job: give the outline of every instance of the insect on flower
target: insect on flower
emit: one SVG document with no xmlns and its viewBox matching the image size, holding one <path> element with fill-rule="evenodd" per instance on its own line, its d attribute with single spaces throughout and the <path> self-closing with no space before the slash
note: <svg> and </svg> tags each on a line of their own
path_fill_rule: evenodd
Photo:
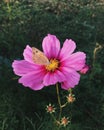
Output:
<svg viewBox="0 0 104 130">
<path fill-rule="evenodd" d="M 49 60 L 48 59 L 44 54 L 43 52 L 42 52 L 38 49 L 34 47 L 32 47 L 32 50 L 33 56 L 32 56 L 34 63 L 42 65 L 46 65 L 50 64 Z"/>
</svg>

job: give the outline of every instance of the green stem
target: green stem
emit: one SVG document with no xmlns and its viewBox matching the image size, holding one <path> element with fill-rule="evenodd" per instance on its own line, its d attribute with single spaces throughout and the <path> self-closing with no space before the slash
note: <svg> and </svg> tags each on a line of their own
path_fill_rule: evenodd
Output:
<svg viewBox="0 0 104 130">
<path fill-rule="evenodd" d="M 59 116 L 59 120 L 60 122 L 62 110 L 60 97 L 59 92 L 58 82 L 56 85 L 56 90 L 57 94 L 58 102 L 60 109 Z"/>
<path fill-rule="evenodd" d="M 63 108 L 69 103 L 67 102 L 62 105 L 61 104 L 61 108 Z"/>
<path fill-rule="evenodd" d="M 50 114 L 53 120 L 57 123 L 57 121 L 54 115 L 52 114 Z"/>
<path fill-rule="evenodd" d="M 96 56 L 99 50 L 103 48 L 103 46 L 98 43 L 97 42 L 93 52 L 93 64 L 92 62 L 93 68 L 96 60 Z"/>
<path fill-rule="evenodd" d="M 69 91 L 71 95 L 72 93 L 72 89 L 70 87 Z"/>
</svg>

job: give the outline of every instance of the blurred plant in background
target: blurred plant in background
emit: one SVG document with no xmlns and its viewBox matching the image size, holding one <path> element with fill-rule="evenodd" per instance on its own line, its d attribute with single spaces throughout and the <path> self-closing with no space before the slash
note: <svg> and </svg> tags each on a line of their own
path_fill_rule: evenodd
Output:
<svg viewBox="0 0 104 130">
<path fill-rule="evenodd" d="M 83 0 L 77 1 L 69 0 L 71 1 L 65 0 L 60 1 L 58 0 L 43 1 L 35 0 L 37 1 L 29 0 L 24 0 L 12 1 L 8 3 L 2 0 L 0 3 L 0 129 L 3 130 L 41 130 L 56 130 L 53 126 L 52 121 L 49 117 L 45 112 L 45 108 L 44 106 L 50 102 L 56 106 L 57 101 L 56 96 L 54 93 L 54 87 L 46 88 L 44 90 L 36 92 L 30 90 L 26 88 L 25 89 L 20 85 L 17 82 L 18 77 L 15 77 L 12 71 L 11 64 L 14 59 L 22 59 L 22 52 L 26 45 L 29 44 L 38 48 L 41 49 L 41 43 L 42 39 L 46 34 L 50 33 L 55 34 L 61 39 L 61 44 L 66 38 L 70 38 L 75 40 L 77 44 L 77 49 L 83 51 L 87 54 L 87 64 L 90 65 L 90 69 L 84 76 L 83 74 L 79 86 L 73 89 L 76 98 L 75 102 L 69 105 L 63 111 L 68 114 L 72 113 L 72 120 L 70 125 L 64 128 L 63 126 L 62 130 L 99 130 L 103 130 L 104 126 L 104 62 L 104 28 L 104 20 L 103 16 L 104 12 L 104 4 L 103 0 Z M 63 95 L 67 95 L 65 91 L 60 93 L 62 103 L 67 98 Z"/>
</svg>

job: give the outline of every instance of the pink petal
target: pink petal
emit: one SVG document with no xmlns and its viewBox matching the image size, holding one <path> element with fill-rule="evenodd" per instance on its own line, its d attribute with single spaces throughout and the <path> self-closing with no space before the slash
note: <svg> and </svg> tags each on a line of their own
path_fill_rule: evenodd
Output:
<svg viewBox="0 0 104 130">
<path fill-rule="evenodd" d="M 28 87 L 34 90 L 39 90 L 43 88 L 44 87 L 43 83 L 43 79 L 45 74 L 44 71 L 39 72 L 41 71 L 34 71 L 32 72 L 31 72 L 25 75 L 21 78 L 19 79 L 19 83 L 21 83 L 26 87 Z"/>
<path fill-rule="evenodd" d="M 56 70 L 56 71 L 52 73 L 53 72 L 49 72 L 45 75 L 43 84 L 46 86 L 50 85 L 55 84 L 58 82 L 61 82 L 66 80 L 65 76 L 62 74 L 64 73 L 62 73 L 58 70 Z"/>
<path fill-rule="evenodd" d="M 74 69 L 69 67 L 62 66 L 58 69 L 65 75 L 75 72 L 75 70 Z"/>
<path fill-rule="evenodd" d="M 19 60 L 21 61 L 15 60 L 14 61 L 12 64 L 13 70 L 16 75 L 22 76 L 33 71 L 37 71 L 36 70 L 41 68 L 41 66 L 36 65 L 24 60 Z"/>
<path fill-rule="evenodd" d="M 32 49 L 28 44 L 24 50 L 23 55 L 25 60 L 31 63 L 33 63 L 32 56 Z"/>
<path fill-rule="evenodd" d="M 45 54 L 49 59 L 52 58 L 57 58 L 58 55 L 60 50 L 60 43 L 56 36 L 54 35 L 48 34 L 48 36 L 46 36 L 43 40 L 42 46 Z"/>
<path fill-rule="evenodd" d="M 73 51 L 75 50 L 76 46 L 75 42 L 74 41 L 70 39 L 71 40 L 66 39 L 60 52 L 60 53 L 59 57 L 61 61 L 62 61 L 68 58 Z"/>
<path fill-rule="evenodd" d="M 79 72 L 78 74 L 75 70 L 73 73 L 67 74 L 66 75 L 67 80 L 61 83 L 61 87 L 66 90 L 70 89 L 71 88 L 75 87 L 75 85 L 78 85 L 80 78 Z"/>
<path fill-rule="evenodd" d="M 86 57 L 85 53 L 81 52 L 77 52 L 75 53 L 74 53 L 71 55 L 70 56 L 68 59 L 61 62 L 61 65 L 64 66 L 72 68 L 77 71 L 81 70 L 84 66 L 85 65 L 85 61 Z"/>
</svg>

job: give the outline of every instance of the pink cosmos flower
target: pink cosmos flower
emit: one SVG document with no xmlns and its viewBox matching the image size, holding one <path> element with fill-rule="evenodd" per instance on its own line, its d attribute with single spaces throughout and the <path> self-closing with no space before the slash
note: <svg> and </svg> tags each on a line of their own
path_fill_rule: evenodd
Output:
<svg viewBox="0 0 104 130">
<path fill-rule="evenodd" d="M 76 71 L 80 71 L 83 68 L 85 64 L 85 60 L 86 56 L 85 53 L 81 52 L 77 52 L 73 53 L 76 47 L 76 45 L 74 41 L 70 39 L 66 39 L 61 50 L 60 45 L 60 43 L 58 39 L 55 35 L 48 34 L 43 40 L 42 45 L 43 51 L 46 57 L 49 59 L 50 63 L 49 65 L 41 65 L 34 63 L 32 56 L 32 49 L 28 44 L 26 47 L 23 52 L 24 60 L 14 60 L 13 65 L 12 63 L 13 70 L 16 75 L 21 76 L 20 80 L 19 78 L 19 83 L 21 83 L 26 87 L 28 87 L 34 90 L 39 90 L 46 86 L 52 85 L 57 83 L 57 82 L 61 83 L 61 87 L 66 90 L 67 90 L 74 87 L 78 84 L 80 79 L 80 74 Z"/>
<path fill-rule="evenodd" d="M 86 74 L 88 71 L 90 67 L 89 66 L 85 64 L 85 65 L 80 71 L 81 74 Z"/>
</svg>

